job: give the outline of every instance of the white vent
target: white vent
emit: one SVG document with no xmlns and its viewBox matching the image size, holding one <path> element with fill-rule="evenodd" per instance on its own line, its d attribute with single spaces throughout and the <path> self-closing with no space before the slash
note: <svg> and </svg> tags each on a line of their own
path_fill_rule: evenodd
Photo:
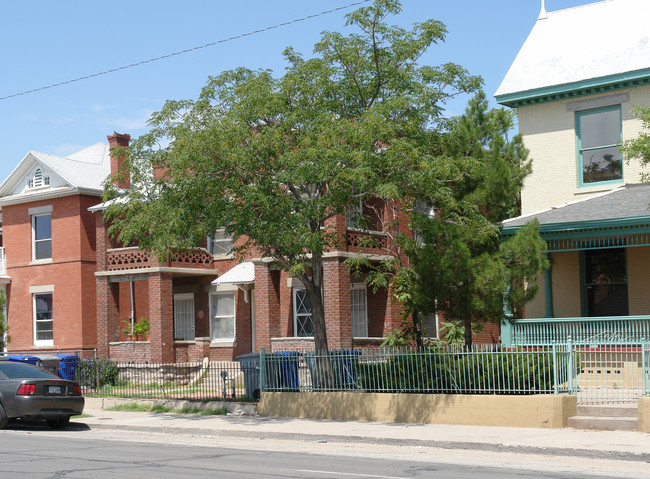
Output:
<svg viewBox="0 0 650 479">
<path fill-rule="evenodd" d="M 41 168 L 37 168 L 34 173 L 33 177 L 28 180 L 28 188 L 37 188 L 50 185 L 50 176 L 44 176 Z"/>
</svg>

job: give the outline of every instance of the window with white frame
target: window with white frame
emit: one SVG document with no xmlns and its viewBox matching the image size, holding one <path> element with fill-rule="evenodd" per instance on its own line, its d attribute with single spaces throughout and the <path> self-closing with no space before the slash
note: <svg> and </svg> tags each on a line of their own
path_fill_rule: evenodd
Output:
<svg viewBox="0 0 650 479">
<path fill-rule="evenodd" d="M 32 228 L 33 246 L 32 250 L 33 254 L 33 260 L 52 259 L 52 240 L 51 213 L 32 215 Z"/>
<path fill-rule="evenodd" d="M 34 340 L 36 345 L 53 345 L 53 297 L 52 293 L 42 293 L 40 294 L 33 294 L 34 329 Z"/>
<path fill-rule="evenodd" d="M 424 336 L 430 338 L 438 338 L 438 317 L 437 313 L 428 314 L 422 315 L 420 325 Z"/>
<path fill-rule="evenodd" d="M 357 284 L 356 283 L 351 285 L 350 297 L 351 303 L 351 322 L 352 337 L 368 337 L 368 319 L 367 296 L 367 289 L 365 284 L 361 283 Z"/>
<path fill-rule="evenodd" d="M 294 323 L 294 335 L 298 337 L 313 337 L 313 323 L 311 303 L 309 298 L 304 288 L 293 288 L 293 301 Z"/>
<path fill-rule="evenodd" d="M 623 163 L 620 148 L 622 133 L 621 106 L 616 106 L 578 112 L 576 114 L 576 126 L 578 149 L 579 186 L 590 186 L 595 183 L 612 182 L 620 182 L 623 178 Z"/>
<path fill-rule="evenodd" d="M 28 188 L 37 188 L 50 185 L 50 177 L 43 174 L 43 170 L 41 168 L 37 168 L 34 172 L 33 176 L 28 180 Z"/>
<path fill-rule="evenodd" d="M 348 205 L 346 213 L 346 228 L 351 229 L 364 229 L 364 225 L 363 210 L 362 202 L 360 199 L 356 202 Z"/>
<path fill-rule="evenodd" d="M 211 342 L 228 341 L 234 341 L 235 337 L 235 297 L 234 292 L 219 292 L 210 294 Z"/>
<path fill-rule="evenodd" d="M 208 250 L 211 254 L 216 255 L 227 255 L 231 253 L 233 245 L 232 237 L 225 232 L 225 228 L 217 230 L 214 235 L 208 238 Z"/>
</svg>

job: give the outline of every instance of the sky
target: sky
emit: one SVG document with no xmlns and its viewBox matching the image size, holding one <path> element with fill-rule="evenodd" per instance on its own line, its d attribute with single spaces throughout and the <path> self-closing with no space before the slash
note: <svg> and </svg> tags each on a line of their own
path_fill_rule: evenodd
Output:
<svg viewBox="0 0 650 479">
<path fill-rule="evenodd" d="M 324 30 L 350 32 L 352 28 L 344 26 L 345 14 L 359 7 L 352 7 L 131 68 L 17 96 L 12 95 L 94 74 L 226 39 L 348 5 L 359 0 L 249 0 L 245 2 L 214 0 L 134 0 L 120 7 L 118 3 L 75 0 L 15 2 L 0 0 L 0 100 L 0 182 L 5 179 L 30 150 L 64 156 L 99 142 L 115 131 L 136 137 L 146 132 L 146 120 L 167 101 L 196 98 L 209 76 L 237 67 L 270 69 L 279 77 L 286 67 L 281 52 L 289 45 L 308 58 Z M 538 17 L 542 0 L 402 0 L 403 13 L 388 22 L 407 28 L 413 24 L 431 18 L 442 21 L 449 30 L 445 42 L 431 47 L 420 60 L 420 64 L 457 63 L 484 79 L 486 92 L 495 107 L 493 95 Z M 589 4 L 591 0 L 546 0 L 546 10 L 553 11 Z M 468 98 L 463 98 L 448 105 L 446 115 L 462 114 Z"/>
</svg>

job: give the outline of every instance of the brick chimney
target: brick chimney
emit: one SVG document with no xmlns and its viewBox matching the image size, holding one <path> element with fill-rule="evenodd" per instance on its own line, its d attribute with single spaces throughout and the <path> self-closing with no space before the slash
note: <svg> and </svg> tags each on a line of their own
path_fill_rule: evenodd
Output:
<svg viewBox="0 0 650 479">
<path fill-rule="evenodd" d="M 109 142 L 110 152 L 110 171 L 111 177 L 114 177 L 116 173 L 122 170 L 122 164 L 125 158 L 125 154 L 118 157 L 114 151 L 114 148 L 128 148 L 129 142 L 131 138 L 129 134 L 120 134 L 114 131 L 115 134 L 107 136 Z M 118 180 L 114 180 L 115 185 L 121 188 L 126 189 L 130 187 L 130 180 L 128 174 L 125 174 L 123 179 Z"/>
</svg>

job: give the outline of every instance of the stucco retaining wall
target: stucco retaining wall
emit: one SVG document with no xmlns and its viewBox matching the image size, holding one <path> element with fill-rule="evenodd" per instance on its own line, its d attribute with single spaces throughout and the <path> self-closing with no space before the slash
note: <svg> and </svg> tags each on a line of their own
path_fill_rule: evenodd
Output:
<svg viewBox="0 0 650 479">
<path fill-rule="evenodd" d="M 444 395 L 422 394 L 383 394 L 344 392 L 319 393 L 308 393 L 264 392 L 258 405 L 258 413 L 265 416 L 294 417 L 339 420 L 355 420 L 389 422 L 496 426 L 515 427 L 562 428 L 568 426 L 568 418 L 576 414 L 577 405 L 575 396 L 559 395 L 532 395 L 522 396 L 500 395 Z M 648 417 L 650 421 L 650 407 Z"/>
<path fill-rule="evenodd" d="M 642 432 L 650 433 L 650 397 L 640 397 L 638 401 L 638 430 Z"/>
</svg>

